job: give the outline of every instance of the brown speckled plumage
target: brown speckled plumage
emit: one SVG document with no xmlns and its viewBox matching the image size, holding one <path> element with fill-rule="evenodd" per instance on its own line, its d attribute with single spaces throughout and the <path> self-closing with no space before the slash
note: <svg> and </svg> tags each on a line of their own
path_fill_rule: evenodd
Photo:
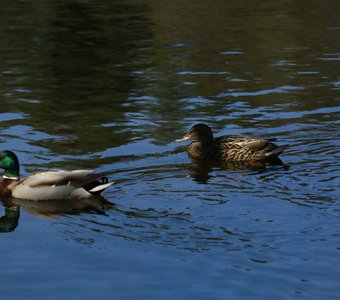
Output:
<svg viewBox="0 0 340 300">
<path fill-rule="evenodd" d="M 265 139 L 248 137 L 232 136 L 225 136 L 214 138 L 210 127 L 204 124 L 198 124 L 193 126 L 182 140 L 194 140 L 188 147 L 188 153 L 191 158 L 198 159 L 207 159 L 223 161 L 261 161 L 270 159 L 279 156 L 284 150 L 272 142 L 275 139 Z"/>
</svg>

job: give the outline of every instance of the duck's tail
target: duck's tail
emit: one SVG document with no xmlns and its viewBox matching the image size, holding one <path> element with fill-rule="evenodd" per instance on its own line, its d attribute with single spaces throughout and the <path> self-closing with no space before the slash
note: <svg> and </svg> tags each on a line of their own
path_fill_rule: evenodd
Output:
<svg viewBox="0 0 340 300">
<path fill-rule="evenodd" d="M 113 181 L 109 182 L 107 177 L 102 177 L 94 181 L 89 183 L 82 187 L 86 190 L 86 191 L 93 195 L 98 195 L 114 183 Z"/>
<path fill-rule="evenodd" d="M 264 160 L 270 159 L 276 157 L 277 157 L 285 151 L 288 147 L 288 145 L 283 145 L 285 146 L 281 146 L 276 148 L 271 151 L 266 153 L 264 157 Z"/>
</svg>

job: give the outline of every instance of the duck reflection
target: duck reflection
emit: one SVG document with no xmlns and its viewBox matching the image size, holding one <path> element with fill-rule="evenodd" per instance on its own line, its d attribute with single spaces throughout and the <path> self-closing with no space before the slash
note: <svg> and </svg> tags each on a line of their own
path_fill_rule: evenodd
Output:
<svg viewBox="0 0 340 300">
<path fill-rule="evenodd" d="M 20 209 L 22 208 L 29 213 L 37 217 L 44 218 L 56 218 L 64 215 L 93 214 L 105 215 L 108 210 L 116 208 L 114 204 L 109 202 L 100 196 L 95 198 L 81 199 L 52 200 L 46 201 L 34 201 L 12 198 L 4 198 L 0 200 L 4 208 L 5 214 L 0 219 L 0 232 L 10 232 L 15 230 L 18 225 L 20 216 Z"/>
<path fill-rule="evenodd" d="M 5 214 L 4 215 L 0 217 L 0 232 L 2 233 L 6 233 L 14 231 L 17 227 L 19 222 L 20 214 L 20 207 L 11 203 L 5 203 L 3 202 Z"/>
<path fill-rule="evenodd" d="M 210 174 L 216 169 L 221 169 L 233 171 L 247 170 L 251 171 L 260 172 L 264 172 L 273 166 L 280 166 L 284 168 L 289 168 L 282 160 L 276 157 L 266 161 L 228 161 L 222 162 L 210 161 L 198 159 L 191 159 L 191 163 L 189 166 L 191 173 L 189 176 L 193 178 L 193 180 L 199 183 L 206 184 L 213 176 Z"/>
</svg>

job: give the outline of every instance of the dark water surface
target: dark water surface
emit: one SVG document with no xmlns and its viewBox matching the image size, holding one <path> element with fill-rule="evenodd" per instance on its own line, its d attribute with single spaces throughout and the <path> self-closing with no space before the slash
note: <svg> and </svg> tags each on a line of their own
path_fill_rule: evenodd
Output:
<svg viewBox="0 0 340 300">
<path fill-rule="evenodd" d="M 0 148 L 14 150 L 22 162 L 22 176 L 38 169 L 57 168 L 92 168 L 106 172 L 117 183 L 99 199 L 40 203 L 18 200 L 2 200 L 1 235 L 0 299 L 339 299 L 340 259 L 339 191 L 340 1 L 132 1 L 9 1 L 0 7 Z M 281 157 L 285 165 L 273 165 L 261 168 L 238 165 L 215 166 L 192 163 L 181 146 L 172 142 L 198 121 L 208 123 L 218 134 L 238 134 L 277 137 L 280 145 L 291 145 Z"/>
</svg>

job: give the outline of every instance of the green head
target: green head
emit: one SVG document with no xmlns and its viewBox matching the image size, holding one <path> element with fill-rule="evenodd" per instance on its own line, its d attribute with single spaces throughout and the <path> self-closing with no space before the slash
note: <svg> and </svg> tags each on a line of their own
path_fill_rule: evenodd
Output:
<svg viewBox="0 0 340 300">
<path fill-rule="evenodd" d="M 19 179 L 19 162 L 17 156 L 12 151 L 6 150 L 4 151 L 0 151 L 0 168 L 4 169 L 5 171 L 4 176 L 7 177 L 11 179 Z"/>
</svg>

